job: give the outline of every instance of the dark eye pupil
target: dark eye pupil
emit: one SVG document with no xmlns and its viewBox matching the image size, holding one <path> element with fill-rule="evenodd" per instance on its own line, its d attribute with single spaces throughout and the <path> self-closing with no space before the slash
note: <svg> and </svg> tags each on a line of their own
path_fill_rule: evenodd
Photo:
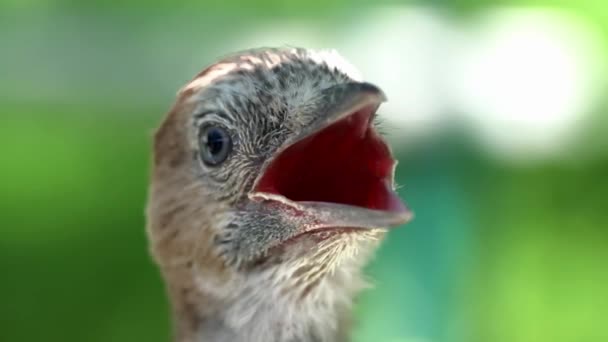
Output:
<svg viewBox="0 0 608 342">
<path fill-rule="evenodd" d="M 230 136 L 224 128 L 220 126 L 207 126 L 202 129 L 200 133 L 200 153 L 201 159 L 207 166 L 216 166 L 223 162 L 228 156 L 231 151 L 232 143 Z"/>
<path fill-rule="evenodd" d="M 207 138 L 207 146 L 210 154 L 215 155 L 219 154 L 222 150 L 225 142 L 224 143 L 225 138 L 224 136 L 219 130 L 215 129 L 211 129 L 208 133 Z"/>
</svg>

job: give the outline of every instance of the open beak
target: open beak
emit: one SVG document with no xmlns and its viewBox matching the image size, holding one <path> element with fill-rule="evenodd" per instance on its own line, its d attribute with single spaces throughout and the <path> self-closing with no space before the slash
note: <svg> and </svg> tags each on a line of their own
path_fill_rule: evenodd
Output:
<svg viewBox="0 0 608 342">
<path fill-rule="evenodd" d="M 370 83 L 348 83 L 326 89 L 323 94 L 325 107 L 318 119 L 306 127 L 301 134 L 286 142 L 265 165 L 256 181 L 249 196 L 251 200 L 286 210 L 303 223 L 302 230 L 293 234 L 300 234 L 335 228 L 363 229 L 386 228 L 406 223 L 414 216 L 394 191 L 394 171 L 396 164 L 389 147 L 375 129 L 373 123 L 376 110 L 387 99 L 380 89 Z"/>
</svg>

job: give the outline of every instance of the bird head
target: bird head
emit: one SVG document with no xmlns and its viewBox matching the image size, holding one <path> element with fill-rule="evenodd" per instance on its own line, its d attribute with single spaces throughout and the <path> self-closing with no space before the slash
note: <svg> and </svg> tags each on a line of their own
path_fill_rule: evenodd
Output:
<svg viewBox="0 0 608 342">
<path fill-rule="evenodd" d="M 387 98 L 377 86 L 361 81 L 348 63 L 332 52 L 316 52 L 301 48 L 250 50 L 226 57 L 201 72 L 179 92 L 177 101 L 155 133 L 152 180 L 148 210 L 148 230 L 153 253 L 168 277 L 172 270 L 181 270 L 172 282 L 175 287 L 193 277 L 197 288 L 219 297 L 230 297 L 247 277 L 260 279 L 256 286 L 265 286 L 261 278 L 281 288 L 299 289 L 297 296 L 304 295 L 321 282 L 324 276 L 341 268 L 341 264 L 374 247 L 387 228 L 408 222 L 412 215 L 394 191 L 393 175 L 396 163 L 389 148 L 376 129 L 376 110 Z"/>
</svg>

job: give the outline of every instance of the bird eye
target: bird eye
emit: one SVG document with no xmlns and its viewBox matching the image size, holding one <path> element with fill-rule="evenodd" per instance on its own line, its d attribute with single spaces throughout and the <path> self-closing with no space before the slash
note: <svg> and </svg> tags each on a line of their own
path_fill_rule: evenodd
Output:
<svg viewBox="0 0 608 342">
<path fill-rule="evenodd" d="M 202 128 L 199 135 L 200 145 L 200 155 L 203 162 L 209 166 L 216 166 L 223 162 L 228 156 L 232 148 L 232 141 L 230 136 L 226 130 L 219 126 L 207 126 Z"/>
</svg>

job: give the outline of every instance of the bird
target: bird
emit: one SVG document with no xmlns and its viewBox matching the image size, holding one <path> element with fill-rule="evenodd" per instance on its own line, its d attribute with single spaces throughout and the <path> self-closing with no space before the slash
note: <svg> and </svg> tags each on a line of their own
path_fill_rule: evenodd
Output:
<svg viewBox="0 0 608 342">
<path fill-rule="evenodd" d="M 317 50 L 287 46 L 254 48 L 223 56 L 199 73 L 178 91 L 175 102 L 153 134 L 150 181 L 146 212 L 146 229 L 150 252 L 165 284 L 173 322 L 173 340 L 177 342 L 223 341 L 240 342 L 349 341 L 352 324 L 351 310 L 357 295 L 368 286 L 363 270 L 390 229 L 412 220 L 412 212 L 395 191 L 394 173 L 397 163 L 387 143 L 379 132 L 377 109 L 388 99 L 379 87 L 362 79 L 359 71 L 335 50 Z"/>
</svg>

